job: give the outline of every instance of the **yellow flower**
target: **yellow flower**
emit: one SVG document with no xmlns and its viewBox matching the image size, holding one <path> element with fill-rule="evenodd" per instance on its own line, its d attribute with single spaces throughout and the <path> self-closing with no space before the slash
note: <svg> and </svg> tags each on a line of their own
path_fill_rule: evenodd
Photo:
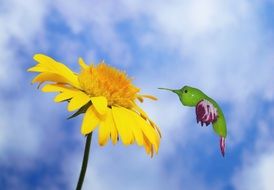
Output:
<svg viewBox="0 0 274 190">
<path fill-rule="evenodd" d="M 140 146 L 144 146 L 147 153 L 153 156 L 154 150 L 157 154 L 160 142 L 160 131 L 156 124 L 150 120 L 146 113 L 135 103 L 136 99 L 143 103 L 143 98 L 157 99 L 149 95 L 142 95 L 138 94 L 140 90 L 131 83 L 131 81 L 124 72 L 118 70 L 102 62 L 97 65 L 86 65 L 83 60 L 79 57 L 79 64 L 82 70 L 79 74 L 72 71 L 66 66 L 43 54 L 35 54 L 34 59 L 39 63 L 27 71 L 40 73 L 33 79 L 32 83 L 41 83 L 48 82 L 42 89 L 43 92 L 59 92 L 53 101 L 57 102 L 68 101 L 67 111 L 77 111 L 74 116 L 84 113 L 81 129 L 81 134 L 86 135 L 98 128 L 98 141 L 101 146 L 104 146 L 110 138 L 115 145 L 119 137 L 125 146 L 135 142 Z"/>
</svg>

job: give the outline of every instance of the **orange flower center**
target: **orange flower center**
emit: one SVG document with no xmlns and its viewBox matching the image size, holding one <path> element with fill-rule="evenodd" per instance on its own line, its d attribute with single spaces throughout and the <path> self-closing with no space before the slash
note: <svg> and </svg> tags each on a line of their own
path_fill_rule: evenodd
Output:
<svg viewBox="0 0 274 190">
<path fill-rule="evenodd" d="M 131 79 L 127 77 L 126 73 L 118 70 L 104 63 L 101 63 L 95 66 L 91 65 L 87 68 L 82 70 L 78 77 L 80 85 L 83 91 L 84 91 L 88 94 L 93 97 L 99 96 L 103 96 L 107 98 L 109 106 L 116 105 L 128 108 L 132 108 L 132 102 L 134 102 L 137 96 L 137 94 L 140 90 L 132 84 Z"/>
</svg>

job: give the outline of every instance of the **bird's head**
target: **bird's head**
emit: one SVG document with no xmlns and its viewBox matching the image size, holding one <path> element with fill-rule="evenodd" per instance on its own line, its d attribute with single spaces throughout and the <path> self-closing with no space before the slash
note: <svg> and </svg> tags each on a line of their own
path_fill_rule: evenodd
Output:
<svg viewBox="0 0 274 190">
<path fill-rule="evenodd" d="M 206 95 L 201 91 L 199 89 L 188 86 L 184 86 L 180 89 L 175 91 L 177 92 L 174 93 L 178 94 L 179 98 L 183 105 L 188 106 L 196 106 L 201 100 L 205 98 Z"/>
<path fill-rule="evenodd" d="M 158 89 L 168 90 L 173 92 L 177 94 L 178 95 L 180 100 L 184 106 L 196 106 L 200 101 L 206 97 L 206 95 L 201 91 L 199 89 L 188 86 L 184 86 L 180 89 L 174 89 L 160 88 Z"/>
</svg>

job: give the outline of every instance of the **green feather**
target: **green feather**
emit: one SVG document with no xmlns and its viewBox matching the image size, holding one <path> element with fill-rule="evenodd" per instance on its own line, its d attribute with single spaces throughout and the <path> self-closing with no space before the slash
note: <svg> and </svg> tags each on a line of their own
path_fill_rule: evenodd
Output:
<svg viewBox="0 0 274 190">
<path fill-rule="evenodd" d="M 185 106 L 195 107 L 199 102 L 205 99 L 212 103 L 217 110 L 218 115 L 217 122 L 216 120 L 213 124 L 213 128 L 214 130 L 219 136 L 226 137 L 227 135 L 226 123 L 224 115 L 220 107 L 213 99 L 209 97 L 200 90 L 199 89 L 188 86 L 185 86 L 178 90 L 165 88 L 160 88 L 158 89 L 167 90 L 177 94 L 182 104 Z"/>
</svg>

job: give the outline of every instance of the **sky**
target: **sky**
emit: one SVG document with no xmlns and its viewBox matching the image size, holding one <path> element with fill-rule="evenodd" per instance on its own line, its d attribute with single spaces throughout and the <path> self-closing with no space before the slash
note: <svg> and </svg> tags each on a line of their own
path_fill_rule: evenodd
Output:
<svg viewBox="0 0 274 190">
<path fill-rule="evenodd" d="M 48 55 L 70 67 L 74 72 L 79 72 L 77 61 L 80 56 L 88 63 L 97 63 L 103 60 L 110 65 L 127 72 L 143 94 L 152 94 L 158 98 L 157 102 L 147 101 L 141 105 L 155 123 L 161 128 L 162 136 L 159 153 L 152 158 L 146 155 L 144 149 L 135 145 L 125 147 L 121 142 L 114 146 L 110 143 L 104 147 L 98 146 L 97 131 L 93 137 L 88 168 L 83 189 L 110 190 L 167 190 L 208 190 L 272 190 L 274 186 L 273 176 L 274 166 L 274 73 L 274 0 L 191 0 L 152 1 L 139 0 L 97 1 L 93 0 L 71 1 L 59 0 L 53 1 L 25 0 L 0 0 L 0 159 L 0 189 L 39 190 L 75 189 L 82 161 L 85 139 L 80 133 L 81 116 L 71 120 L 65 119 L 71 114 L 66 111 L 66 103 L 57 104 L 53 102 L 54 94 L 46 94 L 37 89 L 37 85 L 31 85 L 31 81 L 35 74 L 25 71 L 36 64 L 32 56 L 38 52 Z M 228 135 L 226 141 L 226 156 L 222 158 L 219 148 L 219 138 L 213 131 L 211 126 L 202 128 L 196 122 L 194 108 L 182 106 L 175 94 L 156 89 L 159 87 L 180 88 L 185 85 L 197 87 L 216 100 L 223 109 L 227 121 Z"/>
</svg>

